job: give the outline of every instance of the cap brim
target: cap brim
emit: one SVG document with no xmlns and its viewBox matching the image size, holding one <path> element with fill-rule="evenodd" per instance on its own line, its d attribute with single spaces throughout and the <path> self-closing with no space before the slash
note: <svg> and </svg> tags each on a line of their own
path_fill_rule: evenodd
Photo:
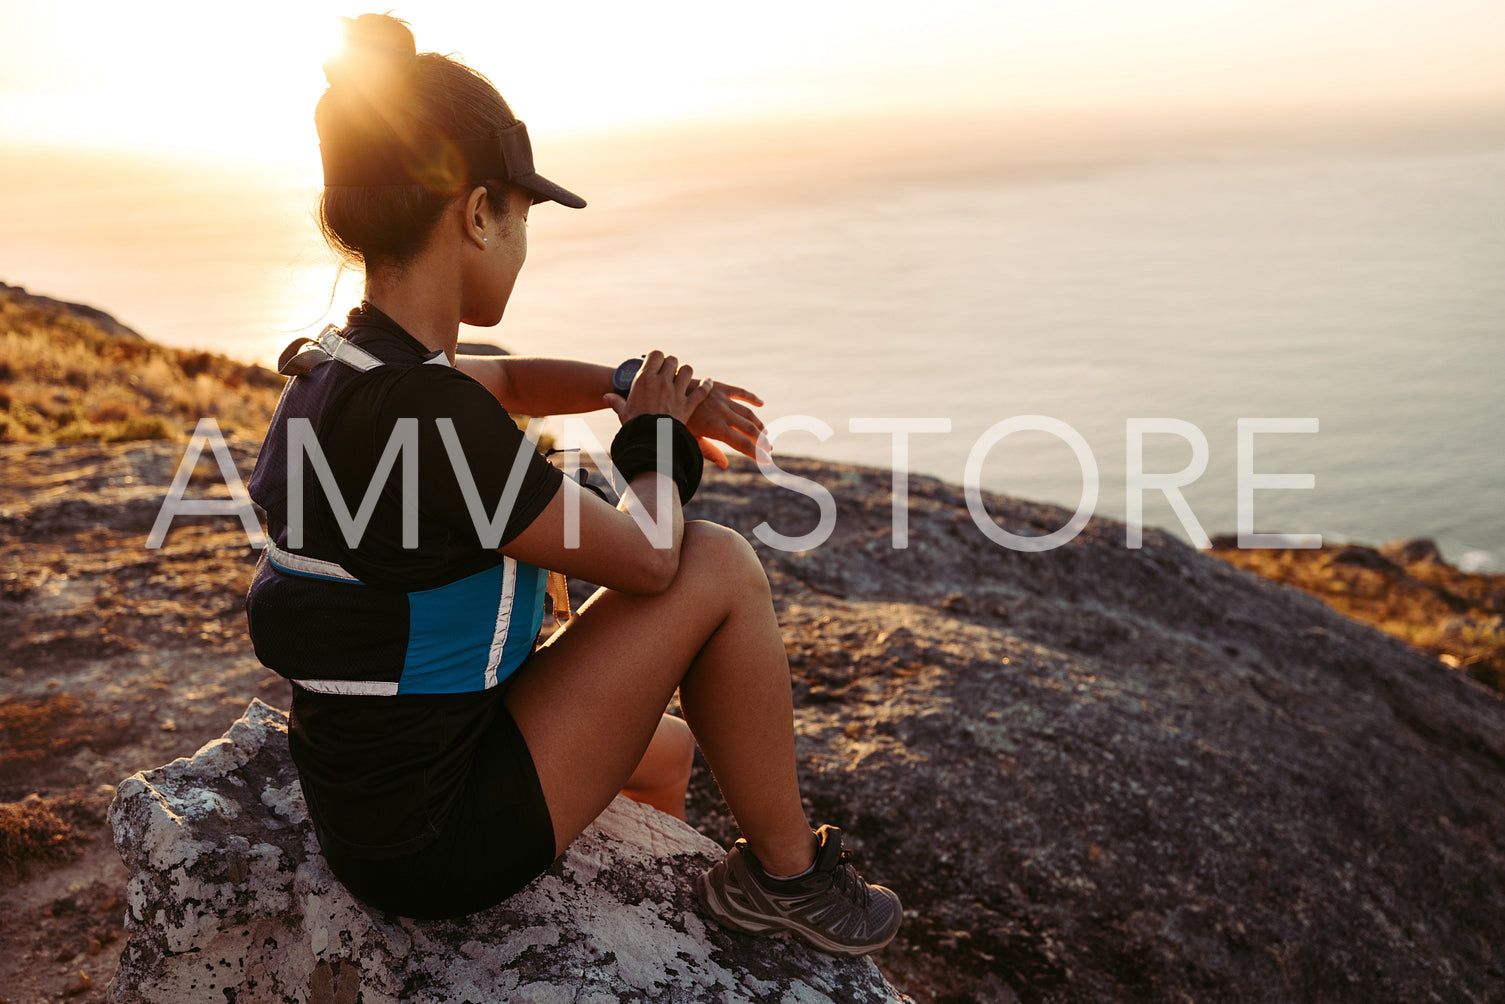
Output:
<svg viewBox="0 0 1505 1004">
<path fill-rule="evenodd" d="M 587 204 L 583 198 L 542 177 L 535 172 L 524 177 L 509 179 L 514 183 L 530 191 L 534 196 L 532 203 L 536 205 L 545 201 L 552 201 L 570 208 L 584 208 Z"/>
</svg>

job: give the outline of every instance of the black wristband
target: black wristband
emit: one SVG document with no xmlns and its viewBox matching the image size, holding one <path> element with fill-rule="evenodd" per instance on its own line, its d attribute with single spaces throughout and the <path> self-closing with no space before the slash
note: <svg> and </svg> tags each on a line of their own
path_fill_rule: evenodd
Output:
<svg viewBox="0 0 1505 1004">
<path fill-rule="evenodd" d="M 614 438 L 610 448 L 613 464 L 627 482 L 645 472 L 661 470 L 658 446 L 658 420 L 671 421 L 670 457 L 664 472 L 671 476 L 677 487 L 682 505 L 688 503 L 697 489 L 703 471 L 703 459 L 697 439 L 683 423 L 666 415 L 639 415 L 625 422 Z"/>
</svg>

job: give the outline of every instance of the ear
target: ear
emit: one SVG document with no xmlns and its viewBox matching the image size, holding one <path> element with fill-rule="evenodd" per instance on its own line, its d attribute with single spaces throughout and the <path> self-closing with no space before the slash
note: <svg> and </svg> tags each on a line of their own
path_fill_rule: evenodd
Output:
<svg viewBox="0 0 1505 1004">
<path fill-rule="evenodd" d="M 463 227 L 465 238 L 483 251 L 489 247 L 488 239 L 495 240 L 500 232 L 500 221 L 492 211 L 485 186 L 477 186 L 464 197 L 462 204 Z"/>
</svg>

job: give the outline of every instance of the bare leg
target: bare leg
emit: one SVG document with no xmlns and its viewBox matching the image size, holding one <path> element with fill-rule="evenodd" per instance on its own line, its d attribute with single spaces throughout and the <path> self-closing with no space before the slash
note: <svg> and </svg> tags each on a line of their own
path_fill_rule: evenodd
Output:
<svg viewBox="0 0 1505 1004">
<path fill-rule="evenodd" d="M 695 743 L 692 733 L 681 718 L 664 714 L 649 745 L 637 767 L 620 792 L 635 800 L 652 806 L 682 821 L 686 819 L 685 802 L 693 762 Z"/>
<path fill-rule="evenodd" d="M 774 874 L 793 874 L 811 865 L 816 844 L 801 805 L 796 774 L 791 690 L 788 666 L 765 575 L 752 549 L 738 534 L 713 524 L 694 522 L 686 526 L 679 571 L 666 592 L 648 597 L 601 590 L 521 668 L 505 699 L 533 755 L 553 822 L 558 853 L 592 822 L 631 777 L 657 729 L 665 705 L 677 686 L 685 716 L 743 833 L 760 861 Z"/>
</svg>

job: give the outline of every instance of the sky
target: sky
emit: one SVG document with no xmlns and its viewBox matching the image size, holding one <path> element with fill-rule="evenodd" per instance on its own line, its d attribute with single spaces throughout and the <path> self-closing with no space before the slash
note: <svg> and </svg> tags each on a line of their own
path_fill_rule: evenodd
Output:
<svg viewBox="0 0 1505 1004">
<path fill-rule="evenodd" d="M 935 113 L 1265 109 L 1311 111 L 1349 107 L 1418 109 L 1505 101 L 1505 4 L 1490 0 L 934 0 L 927 4 L 840 0 L 768 0 L 755 6 L 660 0 L 625 5 L 615 0 L 560 0 L 541 7 L 548 19 L 522 15 L 504 4 L 436 3 L 397 5 L 390 12 L 413 23 L 420 48 L 455 53 L 492 78 L 536 134 L 634 123 L 775 114 L 885 117 Z M 141 5 L 0 0 L 0 136 L 6 140 L 200 151 L 291 162 L 313 156 L 311 109 L 324 85 L 319 64 L 334 41 L 337 16 L 360 13 L 345 0 L 266 0 L 253 6 L 163 0 Z"/>
<path fill-rule="evenodd" d="M 1505 113 L 1505 5 L 1499 0 L 948 0 L 899 5 L 885 0 L 767 0 L 755 6 L 664 0 L 554 0 L 526 18 L 502 3 L 398 2 L 391 12 L 412 22 L 420 49 L 453 53 L 491 78 L 528 125 L 546 173 L 591 199 L 591 213 L 540 213 L 527 279 L 498 338 L 517 349 L 620 358 L 620 344 L 680 331 L 752 387 L 778 386 L 787 403 L 817 400 L 818 392 L 794 385 L 760 337 L 807 307 L 862 321 L 876 307 L 856 297 L 844 315 L 823 298 L 821 264 L 867 289 L 866 261 L 907 297 L 885 319 L 893 353 L 903 351 L 900 306 L 919 332 L 978 303 L 992 311 L 1000 283 L 1042 309 L 1040 325 L 1074 313 L 1084 262 L 1102 261 L 1102 277 L 1137 282 L 1139 264 L 1113 237 L 1143 239 L 1171 254 L 1164 301 L 1180 305 L 1187 262 L 1213 270 L 1200 288 L 1217 306 L 1250 289 L 1218 221 L 1243 224 L 1278 247 L 1316 248 L 1309 217 L 1371 197 L 1335 245 L 1363 263 L 1398 258 L 1420 285 L 1417 325 L 1499 315 L 1497 287 L 1474 277 L 1499 275 L 1493 173 L 1470 173 L 1471 157 L 1494 157 Z M 0 0 L 0 279 L 107 309 L 153 339 L 269 361 L 289 339 L 340 315 L 358 293 L 358 275 L 337 272 L 309 219 L 320 176 L 312 111 L 325 85 L 320 65 L 337 40 L 337 18 L 363 12 L 345 0 L 262 0 L 253 6 L 158 0 L 142 4 Z M 1265 155 L 1260 132 L 1295 121 L 1299 143 L 1341 141 L 1346 124 L 1396 116 L 1406 128 L 1375 133 L 1415 138 L 1417 124 L 1444 132 L 1456 111 L 1461 139 L 1425 148 L 1438 162 L 1377 158 L 1358 178 L 1370 188 L 1318 187 Z M 1144 123 L 1173 180 L 1134 203 L 1115 185 L 1091 186 L 1102 163 L 1137 165 L 1137 146 L 1112 161 L 1115 128 L 1133 140 Z M 1199 201 L 1200 165 L 1238 162 L 1246 151 L 1258 189 Z M 792 233 L 868 236 L 836 252 L 814 240 L 784 255 L 754 242 L 773 221 Z M 1173 140 L 1186 124 L 1230 130 L 1229 154 L 1181 156 L 1154 122 Z M 939 173 L 949 187 L 892 200 L 886 182 Z M 957 220 L 996 228 L 984 255 L 958 239 Z M 795 117 L 807 128 L 738 128 L 738 120 Z M 607 349 L 556 347 L 595 327 Z M 1320 330 L 1327 313 L 1301 308 L 1301 330 Z M 1202 234 L 1212 254 L 1176 258 Z M 1408 378 L 1398 396 L 1409 406 L 1424 398 Z M 1356 303 L 1392 290 L 1379 283 L 1354 294 Z M 1262 204 L 1276 207 L 1275 226 L 1255 218 Z M 1048 243 L 1023 249 L 1017 236 L 1042 234 Z M 1155 207 L 1185 204 L 1198 211 L 1165 215 Z M 1042 268 L 1065 285 L 1032 284 Z M 1226 283 L 1215 271 L 1224 259 L 1236 270 Z M 746 296 L 767 278 L 769 295 Z"/>
</svg>

